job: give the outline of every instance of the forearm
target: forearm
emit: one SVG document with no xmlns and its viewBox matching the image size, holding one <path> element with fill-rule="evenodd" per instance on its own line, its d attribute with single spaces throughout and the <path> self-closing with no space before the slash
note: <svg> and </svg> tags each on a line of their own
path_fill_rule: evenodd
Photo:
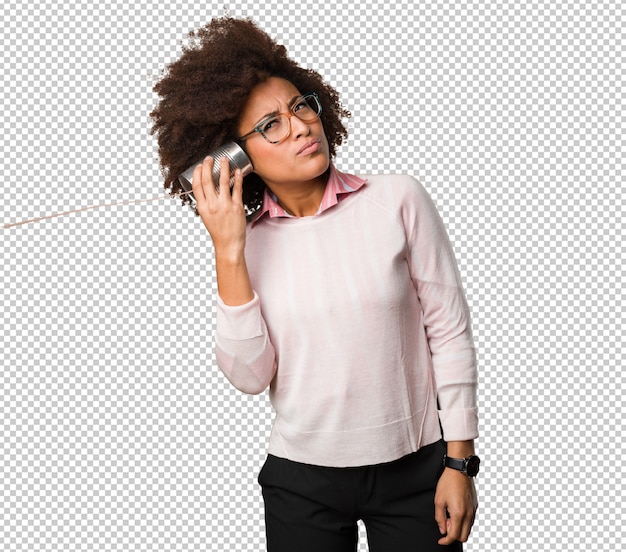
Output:
<svg viewBox="0 0 626 552">
<path fill-rule="evenodd" d="M 222 297 L 218 295 L 217 306 L 217 318 L 215 340 L 215 351 L 217 363 L 219 367 L 234 386 L 241 391 L 254 394 L 262 392 L 270 383 L 276 371 L 275 351 L 270 340 L 266 325 L 262 315 L 258 296 L 253 292 L 251 300 L 239 305 L 227 305 Z"/>
<path fill-rule="evenodd" d="M 231 306 L 236 306 L 243 305 L 249 302 L 253 299 L 254 295 L 245 259 L 243 252 L 231 255 L 215 250 L 216 269 L 218 290 L 219 295 L 225 304 Z"/>
<path fill-rule="evenodd" d="M 246 239 L 246 222 L 245 211 L 242 199 L 243 183 L 243 176 L 240 168 L 235 171 L 234 183 L 231 191 L 229 180 L 229 163 L 226 157 L 221 159 L 220 183 L 217 188 L 212 173 L 214 161 L 212 157 L 206 157 L 203 162 L 196 167 L 193 174 L 192 185 L 198 211 L 213 243 L 215 256 L 218 290 L 219 295 L 227 305 L 236 306 L 245 304 L 252 300 L 254 296 L 245 260 L 244 252 Z"/>
<path fill-rule="evenodd" d="M 452 458 L 465 458 L 475 454 L 474 440 L 469 440 L 465 441 L 451 441 L 447 443 L 447 455 Z"/>
</svg>

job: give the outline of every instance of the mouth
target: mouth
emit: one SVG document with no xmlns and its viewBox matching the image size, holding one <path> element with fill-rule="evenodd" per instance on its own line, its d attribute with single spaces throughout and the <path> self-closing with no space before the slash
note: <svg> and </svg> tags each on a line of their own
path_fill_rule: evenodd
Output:
<svg viewBox="0 0 626 552">
<path fill-rule="evenodd" d="M 317 138 L 319 139 L 312 140 L 308 142 L 298 151 L 296 155 L 307 155 L 315 152 L 319 150 L 321 146 L 321 139 Z"/>
</svg>

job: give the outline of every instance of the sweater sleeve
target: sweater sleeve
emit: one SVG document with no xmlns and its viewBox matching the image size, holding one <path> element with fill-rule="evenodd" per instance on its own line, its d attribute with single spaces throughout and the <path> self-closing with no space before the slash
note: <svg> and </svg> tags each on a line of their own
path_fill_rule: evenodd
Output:
<svg viewBox="0 0 626 552">
<path fill-rule="evenodd" d="M 258 394 L 265 390 L 273 378 L 276 371 L 275 352 L 269 337 L 266 325 L 261 312 L 259 296 L 255 292 L 254 297 L 250 302 L 240 306 L 227 306 L 218 295 L 217 302 L 217 317 L 215 341 L 215 352 L 218 366 L 233 386 L 243 392 L 250 394 Z"/>
<path fill-rule="evenodd" d="M 478 435 L 478 423 L 476 394 L 477 380 L 476 356 L 471 327 L 470 314 L 452 246 L 442 220 L 432 200 L 424 188 L 416 180 L 411 192 L 412 197 L 403 202 L 402 216 L 408 241 L 410 271 L 423 311 L 423 320 L 431 355 L 437 393 L 439 416 L 445 440 L 451 441 L 475 439 Z"/>
</svg>

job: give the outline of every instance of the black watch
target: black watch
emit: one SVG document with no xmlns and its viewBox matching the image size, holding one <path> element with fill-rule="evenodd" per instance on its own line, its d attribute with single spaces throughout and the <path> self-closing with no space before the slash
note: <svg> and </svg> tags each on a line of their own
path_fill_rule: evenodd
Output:
<svg viewBox="0 0 626 552">
<path fill-rule="evenodd" d="M 480 457 L 473 455 L 463 459 L 452 458 L 444 455 L 443 463 L 444 467 L 448 467 L 460 471 L 470 477 L 474 477 L 479 473 Z"/>
</svg>

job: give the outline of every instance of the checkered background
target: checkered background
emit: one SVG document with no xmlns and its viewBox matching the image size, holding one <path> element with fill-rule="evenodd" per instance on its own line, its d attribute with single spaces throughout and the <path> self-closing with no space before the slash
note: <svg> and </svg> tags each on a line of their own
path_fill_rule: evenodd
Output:
<svg viewBox="0 0 626 552">
<path fill-rule="evenodd" d="M 408 172 L 421 180 L 435 199 L 454 243 L 472 311 L 480 364 L 481 438 L 476 442 L 485 467 L 477 479 L 480 509 L 467 551 L 615 551 L 624 547 L 622 396 L 622 220 L 624 173 L 624 5 L 620 1 L 430 2 L 364 0 L 338 3 L 258 2 L 189 2 L 9 0 L 2 3 L 0 167 L 3 181 L 0 226 L 99 203 L 151 198 L 163 193 L 148 113 L 157 101 L 151 90 L 165 64 L 177 58 L 188 31 L 223 13 L 250 17 L 285 45 L 298 62 L 316 69 L 341 92 L 344 105 L 353 112 L 348 143 L 341 147 L 337 165 L 348 172 Z M 263 508 L 256 477 L 264 458 L 272 413 L 265 395 L 249 397 L 231 388 L 216 368 L 211 350 L 215 300 L 212 245 L 200 221 L 173 199 L 101 208 L 0 230 L 2 248 L 0 414 L 0 550 L 7 551 L 263 551 Z M 361 526 L 359 551 L 368 550 Z"/>
</svg>

